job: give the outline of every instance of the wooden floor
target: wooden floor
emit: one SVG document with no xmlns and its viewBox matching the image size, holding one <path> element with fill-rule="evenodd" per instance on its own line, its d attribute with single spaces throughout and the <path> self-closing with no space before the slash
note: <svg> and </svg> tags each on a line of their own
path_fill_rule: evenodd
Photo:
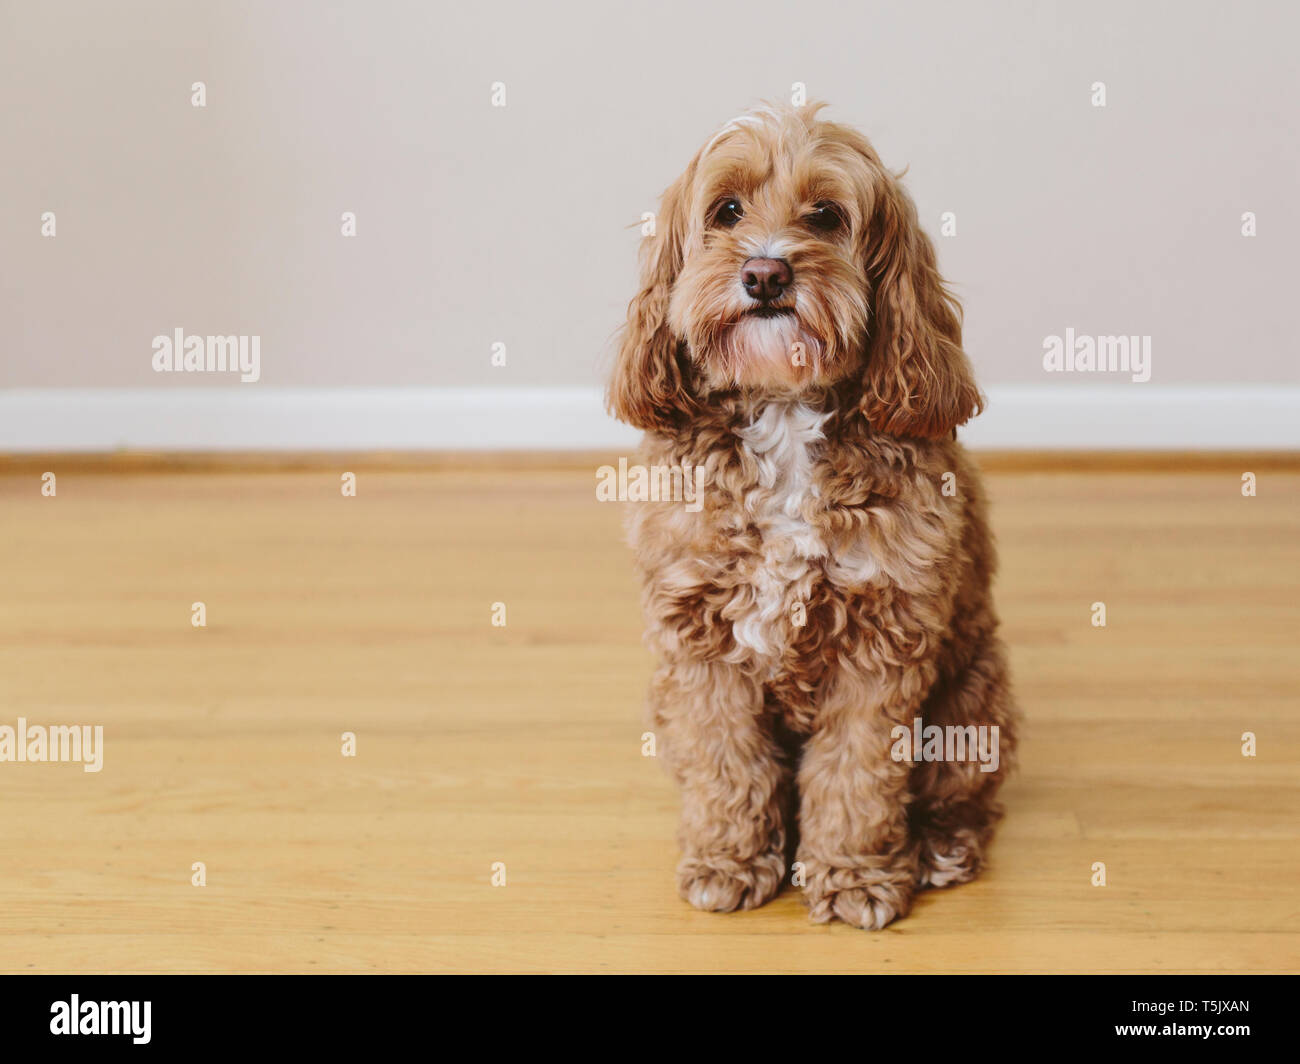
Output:
<svg viewBox="0 0 1300 1064">
<path fill-rule="evenodd" d="M 998 466 L 988 476 L 1003 561 L 998 597 L 1027 723 L 1020 772 L 1005 791 L 1009 812 L 984 879 L 921 898 L 909 918 L 880 933 L 812 924 L 792 891 L 753 914 L 702 915 L 676 898 L 673 882 L 676 795 L 659 763 L 640 754 L 642 691 L 649 672 L 618 506 L 594 501 L 595 462 L 360 470 L 357 498 L 340 496 L 340 466 L 192 472 L 47 463 L 58 474 L 56 498 L 41 497 L 39 465 L 9 464 L 0 480 L 0 724 L 103 724 L 104 769 L 96 775 L 71 764 L 0 764 L 0 970 L 21 972 L 612 971 L 841 972 L 1256 972 L 1300 969 L 1300 470 L 1261 467 L 1257 498 L 1241 496 L 1241 466 L 1120 463 L 1096 472 L 1077 459 L 1067 473 Z M 341 757 L 341 734 L 356 733 L 358 757 Z M 1242 733 L 1256 733 L 1258 757 L 1241 756 Z M 190 625 L 193 602 L 206 603 L 207 628 Z M 492 603 L 506 603 L 507 627 L 492 627 Z M 1090 623 L 1095 601 L 1107 604 L 1107 627 Z M 1108 885 L 1092 886 L 1093 862 L 1105 862 Z M 193 862 L 205 863 L 207 886 L 191 885 Z M 505 863 L 506 886 L 491 885 L 493 862 Z"/>
</svg>

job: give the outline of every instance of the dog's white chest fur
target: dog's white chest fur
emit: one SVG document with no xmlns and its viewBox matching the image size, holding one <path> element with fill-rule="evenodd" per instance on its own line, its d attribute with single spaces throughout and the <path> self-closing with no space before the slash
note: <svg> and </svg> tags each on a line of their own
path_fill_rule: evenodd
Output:
<svg viewBox="0 0 1300 1064">
<path fill-rule="evenodd" d="M 763 533 L 765 545 L 786 544 L 785 554 L 806 559 L 825 555 L 825 544 L 804 513 L 805 502 L 815 497 L 813 445 L 823 439 L 822 425 L 828 416 L 797 402 L 773 402 L 764 406 L 749 426 L 739 432 L 743 446 L 758 466 L 758 483 L 745 497 L 745 508 Z"/>
<path fill-rule="evenodd" d="M 738 433 L 745 451 L 755 460 L 758 472 L 756 484 L 745 495 L 743 503 L 747 515 L 762 535 L 761 555 L 756 561 L 741 614 L 733 620 L 733 634 L 739 649 L 769 660 L 768 679 L 775 673 L 781 655 L 800 623 L 800 607 L 806 608 L 815 581 L 821 574 L 824 559 L 828 564 L 827 573 L 840 566 L 827 556 L 827 544 L 808 516 L 817 504 L 814 448 L 823 438 L 822 426 L 829 416 L 798 402 L 773 402 L 763 406 L 748 427 Z M 860 572 L 869 558 L 855 557 L 851 565 Z"/>
</svg>

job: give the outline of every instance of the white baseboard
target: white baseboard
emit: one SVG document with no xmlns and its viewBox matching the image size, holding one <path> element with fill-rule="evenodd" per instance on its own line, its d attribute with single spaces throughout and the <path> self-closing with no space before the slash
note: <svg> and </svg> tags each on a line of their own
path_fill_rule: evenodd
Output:
<svg viewBox="0 0 1300 1064">
<path fill-rule="evenodd" d="M 164 451 L 630 450 L 639 433 L 607 417 L 598 390 L 581 388 L 491 389 L 274 389 L 245 385 L 196 389 L 0 390 L 0 453 Z M 976 449 L 1047 450 L 1300 450 L 1300 385 L 1175 387 L 1023 386 L 988 387 L 989 405 L 983 416 L 961 430 L 962 439 Z"/>
<path fill-rule="evenodd" d="M 1286 451 L 1300 449 L 1300 385 L 1230 385 L 1149 387 L 1146 383 L 1109 386 L 1085 385 L 1005 385 L 986 388 L 989 402 L 984 414 L 960 430 L 961 439 L 974 449 L 1039 450 L 1105 450 Z"/>
</svg>

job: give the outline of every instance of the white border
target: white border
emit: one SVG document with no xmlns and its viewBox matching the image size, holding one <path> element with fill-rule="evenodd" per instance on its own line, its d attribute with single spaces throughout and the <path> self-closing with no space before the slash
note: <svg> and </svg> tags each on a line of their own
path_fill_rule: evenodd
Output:
<svg viewBox="0 0 1300 1064">
<path fill-rule="evenodd" d="M 583 388 L 488 389 L 275 389 L 256 384 L 178 389 L 0 390 L 0 453 L 151 451 L 375 451 L 572 450 L 631 449 L 639 434 L 606 416 L 599 390 Z M 1062 386 L 994 386 L 987 389 L 990 404 L 983 415 L 961 430 L 961 438 L 974 448 L 1020 450 L 1300 450 L 1300 385 L 1238 385 L 1154 388 L 1146 384 Z"/>
</svg>

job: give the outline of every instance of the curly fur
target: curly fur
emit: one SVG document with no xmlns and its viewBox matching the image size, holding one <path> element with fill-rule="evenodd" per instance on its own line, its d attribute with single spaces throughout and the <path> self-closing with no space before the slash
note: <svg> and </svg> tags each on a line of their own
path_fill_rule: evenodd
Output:
<svg viewBox="0 0 1300 1064">
<path fill-rule="evenodd" d="M 981 399 L 961 345 L 960 310 L 945 288 L 910 199 L 862 135 L 817 117 L 818 105 L 799 109 L 762 107 L 723 127 L 664 194 L 656 238 L 646 244 L 641 288 L 631 303 L 608 398 L 614 414 L 646 431 L 640 457 L 648 465 L 704 467 L 708 487 L 698 513 L 666 500 L 629 507 L 629 532 L 642 582 L 648 642 L 660 661 L 649 693 L 649 715 L 682 796 L 680 894 L 700 909 L 724 911 L 759 906 L 780 890 L 791 855 L 802 864 L 802 888 L 813 918 L 877 929 L 908 912 L 915 891 L 973 879 L 1001 811 L 994 797 L 1013 760 L 1016 718 L 989 588 L 995 562 L 980 480 L 953 430 L 980 409 Z M 999 726 L 1001 767 L 984 773 L 976 762 L 899 762 L 890 757 L 892 729 L 921 717 L 927 724 Z M 747 258 L 783 258 L 794 271 L 785 316 L 759 317 L 739 278 Z M 808 211 L 832 202 L 844 221 L 834 233 L 808 226 Z M 744 217 L 731 228 L 713 223 L 716 203 L 728 197 L 744 205 Z"/>
</svg>

